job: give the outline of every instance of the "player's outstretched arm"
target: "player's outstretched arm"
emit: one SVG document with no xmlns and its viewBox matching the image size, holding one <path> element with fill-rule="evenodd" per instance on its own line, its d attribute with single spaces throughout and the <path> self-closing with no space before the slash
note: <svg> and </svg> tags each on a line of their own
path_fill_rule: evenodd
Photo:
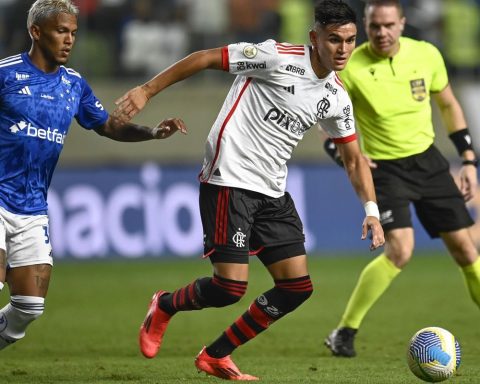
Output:
<svg viewBox="0 0 480 384">
<path fill-rule="evenodd" d="M 117 141 L 128 142 L 135 142 L 156 139 L 164 139 L 169 137 L 178 131 L 184 134 L 188 132 L 185 124 L 182 119 L 174 118 L 165 119 L 154 128 L 126 122 L 113 116 L 109 116 L 107 122 L 103 125 L 95 129 L 98 134 Z"/>
<path fill-rule="evenodd" d="M 116 117 L 126 121 L 130 120 L 143 109 L 148 101 L 162 90 L 173 84 L 183 80 L 205 69 L 222 69 L 222 51 L 220 47 L 214 49 L 198 51 L 193 53 L 169 67 L 144 84 L 136 87 L 130 90 L 121 97 L 115 101 L 116 107 L 114 114 Z"/>
<path fill-rule="evenodd" d="M 384 245 L 385 240 L 383 230 L 379 220 L 379 215 L 371 172 L 368 164 L 361 152 L 358 146 L 357 140 L 347 143 L 337 145 L 350 181 L 356 193 L 364 205 L 366 216 L 362 224 L 362 240 L 367 238 L 368 233 L 371 232 L 371 237 L 370 250 L 373 250 Z"/>
</svg>

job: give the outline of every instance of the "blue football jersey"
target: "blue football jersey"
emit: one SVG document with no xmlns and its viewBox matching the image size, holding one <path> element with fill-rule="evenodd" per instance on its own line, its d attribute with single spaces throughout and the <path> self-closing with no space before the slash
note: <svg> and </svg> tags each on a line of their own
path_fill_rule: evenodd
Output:
<svg viewBox="0 0 480 384">
<path fill-rule="evenodd" d="M 73 118 L 85 129 L 92 129 L 103 125 L 108 118 L 108 114 L 85 80 L 74 70 L 61 66 L 56 73 L 46 74 L 33 65 L 27 53 L 23 53 L 0 60 L 0 205 L 12 213 L 31 215 L 47 213 L 47 191 L 63 145 Z"/>
</svg>

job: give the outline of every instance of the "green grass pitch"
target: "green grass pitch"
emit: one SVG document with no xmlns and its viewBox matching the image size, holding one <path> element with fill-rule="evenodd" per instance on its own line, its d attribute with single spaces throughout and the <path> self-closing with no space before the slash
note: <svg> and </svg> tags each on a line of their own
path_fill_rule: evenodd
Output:
<svg viewBox="0 0 480 384">
<path fill-rule="evenodd" d="M 196 277 L 210 275 L 210 263 L 203 259 L 177 261 L 85 262 L 59 262 L 55 265 L 45 314 L 30 327 L 27 337 L 0 353 L 0 383 L 222 383 L 219 379 L 197 373 L 192 361 L 202 346 L 209 343 L 237 318 L 257 295 L 271 287 L 271 280 L 259 262 L 252 258 L 249 286 L 246 297 L 232 307 L 181 313 L 175 316 L 167 331 L 161 351 L 155 359 L 148 360 L 142 357 L 137 348 L 137 333 L 152 293 L 159 288 L 170 290 L 189 283 Z M 369 260 L 365 257 L 350 257 L 310 258 L 310 270 L 315 289 L 312 298 L 295 312 L 284 318 L 254 340 L 235 351 L 234 360 L 242 371 L 261 377 L 261 383 L 359 383 L 363 384 L 420 383 L 408 370 L 405 358 L 408 341 L 415 331 L 426 326 L 439 326 L 450 330 L 458 339 L 462 348 L 462 363 L 458 373 L 449 383 L 480 383 L 480 312 L 469 298 L 460 273 L 450 258 L 442 253 L 438 255 L 417 255 L 367 316 L 356 342 L 358 357 L 354 359 L 333 358 L 323 345 L 323 339 L 337 323 L 360 270 Z M 0 306 L 8 300 L 8 288 L 0 294 Z"/>
</svg>

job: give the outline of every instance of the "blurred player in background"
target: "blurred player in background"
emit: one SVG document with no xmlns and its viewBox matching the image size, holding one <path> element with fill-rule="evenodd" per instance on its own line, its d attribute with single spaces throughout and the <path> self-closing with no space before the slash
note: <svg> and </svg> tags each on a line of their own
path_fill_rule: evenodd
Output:
<svg viewBox="0 0 480 384">
<path fill-rule="evenodd" d="M 28 14 L 27 27 L 32 40 L 30 51 L 0 60 L 0 288 L 7 281 L 10 292 L 10 303 L 0 310 L 0 350 L 22 338 L 29 323 L 39 317 L 44 311 L 44 300 L 47 293 L 53 261 L 49 233 L 49 223 L 47 213 L 47 191 L 70 125 L 73 118 L 84 128 L 118 141 L 139 141 L 168 137 L 178 130 L 185 132 L 183 121 L 175 119 L 166 120 L 153 128 L 123 122 L 110 116 L 80 74 L 65 66 L 75 42 L 78 10 L 69 0 L 37 0 L 31 7 Z"/>
<path fill-rule="evenodd" d="M 254 376 L 241 373 L 229 356 L 236 348 L 254 338 L 276 321 L 294 310 L 310 297 L 313 290 L 307 267 L 303 227 L 291 197 L 285 190 L 288 160 L 297 144 L 311 126 L 319 122 L 338 145 L 346 164 L 346 170 L 353 186 L 365 207 L 366 215 L 362 225 L 362 239 L 370 230 L 372 235 L 371 250 L 381 246 L 384 242 L 370 170 L 357 145 L 351 103 L 335 72 L 344 68 L 355 45 L 356 31 L 356 14 L 342 1 L 324 0 L 315 7 L 315 26 L 310 33 L 312 46 L 294 45 L 268 40 L 260 44 L 240 43 L 194 53 L 173 65 L 143 85 L 133 89 L 117 101 L 119 116 L 129 120 L 144 107 L 149 99 L 169 86 L 206 69 L 225 70 L 237 76 L 207 139 L 204 162 L 200 176 L 200 208 L 204 233 L 204 254 L 213 263 L 213 277 L 199 278 L 190 284 L 171 293 L 162 290 L 155 293 L 140 331 L 140 348 L 145 357 L 152 358 L 157 354 L 169 320 L 179 311 L 228 306 L 240 300 L 247 290 L 249 255 L 256 255 L 266 267 L 274 280 L 274 287 L 259 296 L 241 316 L 216 340 L 198 354 L 194 364 L 199 370 L 224 379 L 241 380 L 257 380 Z"/>
<path fill-rule="evenodd" d="M 440 237 L 463 273 L 470 295 L 476 304 L 480 306 L 480 263 L 475 246 L 468 229 L 473 223 L 464 202 L 473 198 L 477 187 L 477 161 L 463 112 L 451 88 L 442 56 L 434 46 L 426 42 L 400 37 L 406 22 L 399 0 L 368 0 L 365 9 L 365 26 L 369 41 L 356 48 L 347 67 L 340 75 L 353 102 L 357 127 L 360 133 L 362 150 L 370 162 L 380 209 L 380 219 L 386 235 L 385 252 L 370 262 L 362 272 L 338 326 L 324 342 L 335 356 L 355 357 L 354 337 L 365 315 L 411 258 L 414 247 L 414 236 L 409 207 L 413 203 L 419 220 L 432 238 Z M 430 94 L 437 104 L 450 137 L 462 159 L 459 190 L 449 172 L 449 164 L 435 147 Z M 335 145 L 330 139 L 324 145 L 330 155 L 338 161 Z"/>
</svg>

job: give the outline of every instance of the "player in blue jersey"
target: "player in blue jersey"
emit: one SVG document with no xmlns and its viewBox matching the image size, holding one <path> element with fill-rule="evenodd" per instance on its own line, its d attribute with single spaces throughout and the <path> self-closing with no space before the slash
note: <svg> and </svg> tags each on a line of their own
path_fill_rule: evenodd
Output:
<svg viewBox="0 0 480 384">
<path fill-rule="evenodd" d="M 0 310 L 0 350 L 22 338 L 28 325 L 43 313 L 53 262 L 47 211 L 47 191 L 70 125 L 74 118 L 84 128 L 117 141 L 139 141 L 168 138 L 178 130 L 186 134 L 185 124 L 179 119 L 167 119 L 154 128 L 123 122 L 109 115 L 80 74 L 63 66 L 67 62 L 74 44 L 77 27 L 78 9 L 68 0 L 36 0 L 28 12 L 27 26 L 32 42 L 30 51 L 0 60 L 0 290 L 6 280 L 10 291 L 10 302 Z"/>
</svg>

